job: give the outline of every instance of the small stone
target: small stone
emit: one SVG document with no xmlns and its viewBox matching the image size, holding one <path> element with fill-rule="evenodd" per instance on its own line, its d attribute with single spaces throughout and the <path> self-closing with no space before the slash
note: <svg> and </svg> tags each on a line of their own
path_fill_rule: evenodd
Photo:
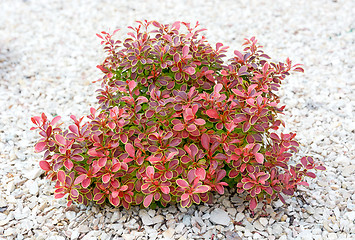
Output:
<svg viewBox="0 0 355 240">
<path fill-rule="evenodd" d="M 119 220 L 120 218 L 120 213 L 117 211 L 116 211 L 112 214 L 110 222 L 113 223 Z"/>
<path fill-rule="evenodd" d="M 352 165 L 344 167 L 342 171 L 342 175 L 346 177 L 352 175 L 355 171 L 355 165 Z"/>
<path fill-rule="evenodd" d="M 310 206 L 307 206 L 306 209 L 307 213 L 311 215 L 313 215 L 315 212 L 314 208 Z"/>
<path fill-rule="evenodd" d="M 259 220 L 259 221 L 264 227 L 268 224 L 268 220 L 265 218 L 261 217 Z"/>
<path fill-rule="evenodd" d="M 285 222 L 287 220 L 288 216 L 287 215 L 283 215 L 281 218 L 281 221 Z"/>
<path fill-rule="evenodd" d="M 184 215 L 183 220 L 182 220 L 185 226 L 188 227 L 191 225 L 191 216 L 189 215 Z"/>
<path fill-rule="evenodd" d="M 276 237 L 281 235 L 283 231 L 283 229 L 280 224 L 275 224 L 273 227 L 272 233 L 276 236 Z"/>
<path fill-rule="evenodd" d="M 79 231 L 75 230 L 73 230 L 71 234 L 71 238 L 70 236 L 71 240 L 75 240 L 78 239 L 79 235 L 80 235 Z"/>
<path fill-rule="evenodd" d="M 235 221 L 240 222 L 245 218 L 245 215 L 242 213 L 238 213 L 236 217 Z"/>
<path fill-rule="evenodd" d="M 125 240 L 134 240 L 136 238 L 135 234 L 129 233 L 131 234 L 122 234 L 122 238 Z"/>
<path fill-rule="evenodd" d="M 175 231 L 178 233 L 181 233 L 183 229 L 185 226 L 185 224 L 184 223 L 180 223 L 175 227 Z"/>
<path fill-rule="evenodd" d="M 230 218 L 227 213 L 223 210 L 219 208 L 215 208 L 211 213 L 210 220 L 212 223 L 222 225 L 227 226 L 231 223 Z"/>
<path fill-rule="evenodd" d="M 148 212 L 149 216 L 153 218 L 155 215 L 155 210 L 150 209 Z"/>
<path fill-rule="evenodd" d="M 329 233 L 328 235 L 328 239 L 330 240 L 334 240 L 338 239 L 338 237 L 336 233 Z"/>
<path fill-rule="evenodd" d="M 253 224 L 253 225 L 256 229 L 260 231 L 264 231 L 265 229 L 263 225 L 258 221 L 255 221 Z"/>
<path fill-rule="evenodd" d="M 78 231 L 81 233 L 86 233 L 90 231 L 90 228 L 86 225 L 81 225 L 78 227 Z"/>
<path fill-rule="evenodd" d="M 164 217 L 162 215 L 158 215 L 152 218 L 153 225 L 154 224 L 160 223 L 164 221 Z"/>
<path fill-rule="evenodd" d="M 226 209 L 229 214 L 233 217 L 236 215 L 237 211 L 235 208 L 228 208 Z"/>
<path fill-rule="evenodd" d="M 73 211 L 67 211 L 65 214 L 66 218 L 70 221 L 74 220 L 76 216 L 76 213 Z"/>
<path fill-rule="evenodd" d="M 228 231 L 225 233 L 226 239 L 231 240 L 241 240 L 243 239 L 239 236 L 237 232 Z"/>
<path fill-rule="evenodd" d="M 139 216 L 141 219 L 144 225 L 145 225 L 149 226 L 154 224 L 153 220 L 151 218 L 148 214 L 146 210 L 142 209 L 139 212 Z"/>
<path fill-rule="evenodd" d="M 168 239 L 172 239 L 175 232 L 176 231 L 172 228 L 168 228 L 167 230 L 163 232 L 163 236 Z"/>
</svg>

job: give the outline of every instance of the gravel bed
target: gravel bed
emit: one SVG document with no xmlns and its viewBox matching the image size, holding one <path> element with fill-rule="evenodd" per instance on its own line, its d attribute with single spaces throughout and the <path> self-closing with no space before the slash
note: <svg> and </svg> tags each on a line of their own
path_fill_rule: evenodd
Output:
<svg viewBox="0 0 355 240">
<path fill-rule="evenodd" d="M 355 51 L 355 2 L 351 0 L 247 1 L 162 1 L 128 1 L 12 0 L 0 0 L 0 222 L 0 239 L 86 239 L 181 239 L 355 239 L 355 73 L 354 69 Z M 241 44 L 246 37 L 256 36 L 262 44 L 266 53 L 276 60 L 284 60 L 288 56 L 296 62 L 304 64 L 306 73 L 294 75 L 284 82 L 281 93 L 283 103 L 288 106 L 284 118 L 288 131 L 296 131 L 301 145 L 299 155 L 308 154 L 325 163 L 327 171 L 317 173 L 317 179 L 310 181 L 310 188 L 302 188 L 299 195 L 287 199 L 288 206 L 276 202 L 262 210 L 260 205 L 253 217 L 246 209 L 243 199 L 231 192 L 216 196 L 215 204 L 195 206 L 185 210 L 175 205 L 162 209 L 141 209 L 134 207 L 128 211 L 109 207 L 101 208 L 94 205 L 86 207 L 78 205 L 66 208 L 65 200 L 55 200 L 53 196 L 54 185 L 44 178 L 38 165 L 41 155 L 34 153 L 33 144 L 38 137 L 36 133 L 29 130 L 31 126 L 30 117 L 44 112 L 48 115 L 61 115 L 64 122 L 68 122 L 70 114 L 87 115 L 91 106 L 95 106 L 95 88 L 99 85 L 90 83 L 102 76 L 96 66 L 105 58 L 98 39 L 95 34 L 103 30 L 124 29 L 135 21 L 144 19 L 157 20 L 168 24 L 175 21 L 200 22 L 207 30 L 206 35 L 211 43 L 221 42 L 241 51 Z"/>
</svg>

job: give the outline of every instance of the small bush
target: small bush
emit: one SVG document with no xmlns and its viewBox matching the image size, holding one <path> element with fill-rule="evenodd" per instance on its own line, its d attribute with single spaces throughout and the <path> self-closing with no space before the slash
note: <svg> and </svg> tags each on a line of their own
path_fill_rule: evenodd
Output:
<svg viewBox="0 0 355 240">
<path fill-rule="evenodd" d="M 223 195 L 225 185 L 235 189 L 239 193 L 246 193 L 250 209 L 254 210 L 258 202 L 279 199 L 283 200 L 282 194 L 292 195 L 299 185 L 308 186 L 303 177 L 316 177 L 312 169 L 325 170 L 310 157 L 302 157 L 296 165 L 292 166 L 288 163 L 298 147 L 294 133 L 279 134 L 275 132 L 284 122 L 277 118 L 286 106 L 279 106 L 279 99 L 276 94 L 282 82 L 291 71 L 304 72 L 299 64 L 293 65 L 288 58 L 285 63 L 274 63 L 269 61 L 270 57 L 263 53 L 255 38 L 246 39 L 244 52 L 234 51 L 234 57 L 225 63 L 222 59 L 228 47 L 219 42 L 213 48 L 200 33 L 205 30 L 184 22 L 176 22 L 171 25 L 145 21 L 139 23 L 137 27 L 129 27 L 132 31 L 124 41 L 113 40 L 111 34 L 104 32 L 98 34 L 108 55 L 104 62 L 98 67 L 104 74 L 97 98 L 100 105 L 97 109 L 91 108 L 86 122 L 80 117 L 70 116 L 74 123 L 66 130 L 60 128 L 59 115 L 50 121 L 45 114 L 31 118 L 42 137 L 35 146 L 35 152 L 44 152 L 44 159 L 39 163 L 49 179 L 56 182 L 55 199 L 67 195 L 68 205 L 74 202 L 86 204 L 91 200 L 101 205 L 107 201 L 116 206 L 123 206 L 128 209 L 132 204 L 147 207 L 157 202 L 164 206 L 172 202 L 177 202 L 186 207 L 203 202 L 211 203 L 213 191 Z"/>
</svg>

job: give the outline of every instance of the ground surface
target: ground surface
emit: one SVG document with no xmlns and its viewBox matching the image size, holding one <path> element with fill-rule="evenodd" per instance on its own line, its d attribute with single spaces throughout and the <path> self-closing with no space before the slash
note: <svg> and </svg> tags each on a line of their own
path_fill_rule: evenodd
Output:
<svg viewBox="0 0 355 240">
<path fill-rule="evenodd" d="M 220 239 L 355 239 L 355 225 L 355 119 L 355 67 L 355 18 L 353 12 L 355 1 L 347 1 L 206 1 L 117 1 L 51 1 L 39 0 L 35 1 L 1 0 L 0 5 L 0 216 L 0 239 Z M 195 206 L 187 210 L 176 207 L 147 211 L 134 208 L 130 210 L 77 206 L 66 210 L 65 201 L 58 201 L 53 198 L 53 184 L 42 178 L 38 163 L 42 156 L 33 153 L 33 145 L 38 136 L 29 130 L 31 126 L 30 117 L 44 112 L 48 115 L 62 115 L 64 121 L 68 121 L 70 114 L 87 115 L 90 106 L 95 106 L 94 90 L 97 86 L 90 83 L 100 77 L 100 72 L 95 66 L 103 61 L 104 55 L 95 33 L 105 30 L 123 28 L 141 19 L 157 20 L 166 23 L 171 23 L 177 20 L 191 22 L 200 21 L 201 25 L 208 29 L 207 37 L 212 44 L 220 41 L 234 49 L 241 49 L 241 44 L 246 37 L 256 36 L 264 46 L 264 50 L 275 60 L 283 60 L 287 57 L 304 64 L 306 72 L 289 78 L 284 84 L 281 92 L 282 100 L 287 106 L 285 120 L 288 130 L 297 132 L 301 145 L 300 154 L 308 154 L 325 163 L 328 171 L 318 173 L 318 178 L 310 183 L 310 189 L 304 189 L 303 196 L 287 199 L 289 206 L 282 206 L 278 202 L 266 208 L 268 216 L 260 216 L 260 210 L 253 217 L 246 211 L 241 199 L 232 193 L 217 197 L 216 204 L 209 206 Z M 228 221 L 225 225 L 215 223 L 219 219 Z"/>
</svg>

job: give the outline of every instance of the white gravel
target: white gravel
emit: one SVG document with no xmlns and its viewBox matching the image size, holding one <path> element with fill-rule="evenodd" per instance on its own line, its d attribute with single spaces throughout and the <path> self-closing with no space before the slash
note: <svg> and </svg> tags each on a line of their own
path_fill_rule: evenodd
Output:
<svg viewBox="0 0 355 240">
<path fill-rule="evenodd" d="M 355 55 L 355 1 L 349 0 L 249 1 L 194 1 L 190 0 L 182 1 L 126 1 L 14 0 L 0 0 L 0 227 L 0 239 L 126 239 L 314 239 L 355 239 L 355 77 L 354 65 Z M 136 207 L 128 211 L 122 209 L 75 206 L 67 209 L 64 200 L 55 200 L 53 196 L 53 185 L 43 178 L 37 162 L 42 156 L 33 153 L 33 145 L 38 134 L 28 130 L 31 126 L 30 117 L 44 112 L 48 115 L 60 114 L 67 123 L 70 114 L 87 115 L 90 106 L 95 106 L 95 89 L 98 84 L 89 84 L 101 76 L 96 67 L 105 57 L 95 33 L 109 29 L 124 28 L 142 19 L 157 20 L 168 24 L 177 20 L 192 22 L 198 21 L 208 29 L 207 37 L 212 44 L 219 41 L 239 51 L 244 38 L 255 35 L 264 46 L 264 50 L 276 60 L 283 60 L 288 56 L 296 62 L 305 64 L 306 73 L 292 76 L 284 83 L 281 93 L 283 102 L 288 106 L 284 119 L 288 130 L 296 131 L 301 145 L 300 154 L 310 154 L 325 163 L 327 171 L 318 174 L 318 178 L 311 182 L 310 189 L 303 189 L 304 200 L 300 197 L 287 198 L 288 206 L 283 206 L 278 202 L 266 207 L 267 216 L 259 216 L 263 212 L 258 210 L 255 216 L 250 216 L 240 198 L 231 193 L 216 197 L 216 203 L 211 206 L 194 206 L 188 209 L 172 206 L 166 209 L 140 210 Z"/>
</svg>

